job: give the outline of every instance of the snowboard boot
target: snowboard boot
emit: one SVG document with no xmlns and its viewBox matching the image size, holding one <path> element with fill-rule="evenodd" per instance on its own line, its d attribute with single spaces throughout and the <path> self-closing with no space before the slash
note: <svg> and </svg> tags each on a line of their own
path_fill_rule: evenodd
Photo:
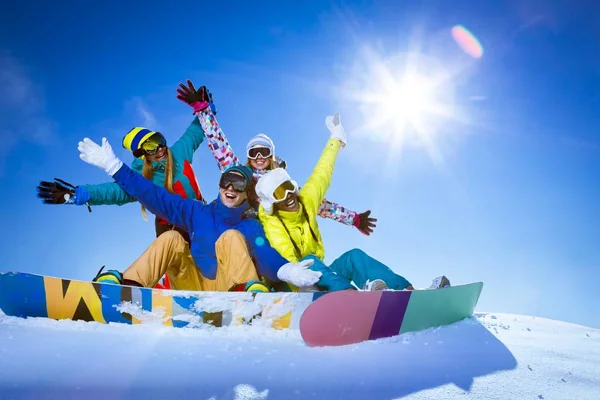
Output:
<svg viewBox="0 0 600 400">
<path fill-rule="evenodd" d="M 237 284 L 232 287 L 229 291 L 235 291 L 248 292 L 259 293 L 264 292 L 266 293 L 270 291 L 269 287 L 263 282 L 258 280 L 253 280 L 246 283 Z"/>
<path fill-rule="evenodd" d="M 105 266 L 102 266 L 98 272 L 95 278 L 93 278 L 92 282 L 105 283 L 110 284 L 125 285 L 139 287 L 144 287 L 137 282 L 128 279 L 124 279 L 122 273 L 117 270 L 106 270 L 106 272 L 102 272 Z"/>
<path fill-rule="evenodd" d="M 434 279 L 429 289 L 436 289 L 450 287 L 451 285 L 449 279 L 445 276 L 441 276 Z"/>
<path fill-rule="evenodd" d="M 114 270 L 106 270 L 106 272 L 102 272 L 105 266 L 102 266 L 95 277 L 91 280 L 94 282 L 114 284 L 123 285 L 123 277 L 120 271 Z"/>
<path fill-rule="evenodd" d="M 376 279 L 372 281 L 368 280 L 367 281 L 363 287 L 363 291 L 382 291 L 388 289 L 388 287 L 384 280 L 378 279 Z"/>
<path fill-rule="evenodd" d="M 263 282 L 259 280 L 253 280 L 246 283 L 238 284 L 233 286 L 229 291 L 234 291 L 256 293 L 266 293 L 270 292 L 269 287 Z M 242 316 L 237 316 L 236 320 L 238 324 L 242 324 L 251 325 L 254 320 L 262 318 L 262 311 L 257 313 L 246 317 Z"/>
<path fill-rule="evenodd" d="M 248 292 L 253 292 L 257 293 L 262 292 L 268 292 L 270 291 L 268 286 L 263 282 L 258 280 L 254 280 L 249 282 L 245 285 L 245 291 Z"/>
</svg>

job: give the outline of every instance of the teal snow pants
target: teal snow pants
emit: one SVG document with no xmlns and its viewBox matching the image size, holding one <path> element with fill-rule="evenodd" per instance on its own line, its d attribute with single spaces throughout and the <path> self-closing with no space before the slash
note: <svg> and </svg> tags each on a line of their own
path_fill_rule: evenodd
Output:
<svg viewBox="0 0 600 400">
<path fill-rule="evenodd" d="M 313 255 L 306 256 L 304 259 L 314 259 L 314 264 L 308 268 L 312 270 L 321 272 L 322 276 L 317 285 L 320 290 L 331 291 L 336 291 L 356 288 L 350 284 L 353 282 L 361 290 L 368 280 L 380 279 L 386 282 L 390 289 L 401 290 L 410 285 L 410 282 L 403 277 L 395 273 L 388 267 L 359 249 L 354 249 L 344 253 L 329 266 L 317 257 Z"/>
</svg>

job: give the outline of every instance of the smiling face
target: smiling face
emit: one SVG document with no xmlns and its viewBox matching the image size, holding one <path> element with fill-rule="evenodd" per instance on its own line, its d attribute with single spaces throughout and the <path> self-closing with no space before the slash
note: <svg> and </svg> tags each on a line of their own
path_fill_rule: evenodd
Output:
<svg viewBox="0 0 600 400">
<path fill-rule="evenodd" d="M 138 151 L 145 156 L 146 160 L 150 162 L 160 161 L 164 159 L 167 155 L 167 145 L 166 140 L 163 135 L 157 132 L 142 143 L 141 147 Z"/>
<path fill-rule="evenodd" d="M 159 147 L 155 154 L 150 155 L 146 154 L 146 159 L 151 162 L 164 160 L 167 154 L 167 147 Z"/>
<path fill-rule="evenodd" d="M 249 163 L 252 169 L 261 171 L 269 168 L 271 164 L 272 157 L 272 153 L 271 148 L 259 146 L 250 148 L 247 155 Z"/>
<path fill-rule="evenodd" d="M 274 209 L 281 211 L 294 212 L 300 210 L 300 206 L 297 193 L 288 192 L 285 200 L 273 204 Z"/>
<path fill-rule="evenodd" d="M 299 210 L 300 206 L 298 196 L 298 188 L 296 184 L 291 180 L 286 180 L 276 187 L 273 192 L 273 199 L 276 201 L 273 203 L 275 210 L 295 212 Z"/>
<path fill-rule="evenodd" d="M 236 207 L 241 205 L 247 198 L 247 191 L 248 183 L 244 177 L 238 172 L 227 172 L 222 175 L 220 183 L 220 188 L 219 193 L 221 202 L 228 207 Z"/>
<path fill-rule="evenodd" d="M 270 166 L 271 158 L 262 158 L 260 155 L 258 158 L 254 159 L 249 159 L 250 166 L 255 170 L 264 170 L 268 168 Z"/>
</svg>

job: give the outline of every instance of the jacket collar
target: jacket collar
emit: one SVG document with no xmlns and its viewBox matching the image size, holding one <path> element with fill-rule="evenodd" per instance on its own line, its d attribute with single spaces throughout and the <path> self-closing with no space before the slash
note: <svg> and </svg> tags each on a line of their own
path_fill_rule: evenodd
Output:
<svg viewBox="0 0 600 400">
<path fill-rule="evenodd" d="M 217 195 L 217 198 L 213 201 L 214 205 L 214 213 L 218 218 L 222 220 L 228 225 L 236 225 L 244 219 L 246 212 L 250 206 L 246 200 L 241 206 L 229 208 L 221 202 L 220 195 Z"/>
<path fill-rule="evenodd" d="M 166 158 L 164 159 L 159 161 L 155 161 L 151 162 L 153 172 L 154 171 L 163 171 L 163 173 L 166 169 L 166 164 L 167 160 Z"/>
<path fill-rule="evenodd" d="M 300 203 L 300 209 L 296 211 L 277 211 L 278 214 L 282 220 L 291 223 L 297 224 L 301 224 L 304 220 L 304 215 L 302 209 L 304 207 L 302 203 Z"/>
</svg>

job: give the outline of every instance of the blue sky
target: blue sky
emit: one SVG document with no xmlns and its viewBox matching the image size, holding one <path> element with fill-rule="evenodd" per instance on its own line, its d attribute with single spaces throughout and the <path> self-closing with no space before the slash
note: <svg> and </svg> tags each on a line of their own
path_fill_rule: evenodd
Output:
<svg viewBox="0 0 600 400">
<path fill-rule="evenodd" d="M 15 270 L 89 280 L 102 265 L 124 270 L 154 238 L 153 221 L 143 222 L 138 204 L 96 207 L 89 214 L 85 207 L 43 205 L 34 195 L 38 181 L 58 177 L 75 184 L 106 182 L 105 172 L 80 161 L 76 143 L 86 136 L 98 141 L 106 135 L 121 158 L 129 164 L 131 157 L 119 144 L 128 128 L 141 125 L 160 130 L 173 143 L 191 120 L 191 110 L 175 98 L 177 83 L 189 78 L 213 91 L 220 123 L 239 155 L 251 136 L 263 131 L 275 140 L 277 153 L 288 161 L 290 174 L 301 183 L 308 177 L 328 137 L 324 116 L 340 111 L 348 136 L 348 145 L 339 156 L 328 198 L 357 211 L 371 209 L 379 224 L 371 238 L 333 221 L 320 220 L 329 263 L 346 250 L 359 246 L 420 287 L 428 286 L 433 277 L 445 273 L 454 284 L 482 281 L 486 284 L 477 309 L 554 318 L 600 328 L 600 207 L 600 144 L 599 29 L 592 20 L 594 2 L 518 2 L 418 1 L 412 5 L 394 1 L 324 2 L 205 2 L 148 3 L 107 1 L 101 6 L 84 1 L 44 2 L 20 1 L 7 5 L 0 18 L 0 205 L 4 211 L 0 271 Z M 445 106 L 453 106 L 449 116 L 425 115 L 429 146 L 411 129 L 399 131 L 389 124 L 370 129 L 382 106 L 361 101 L 360 89 L 377 81 L 368 66 L 374 59 L 388 61 L 393 69 L 403 70 L 407 52 L 417 52 L 432 71 L 451 71 L 437 93 Z M 217 195 L 218 169 L 205 144 L 195 155 L 194 166 L 203 192 L 209 199 Z M 461 23 L 477 36 L 484 49 L 483 58 L 470 58 L 452 39 L 450 29 Z"/>
</svg>

